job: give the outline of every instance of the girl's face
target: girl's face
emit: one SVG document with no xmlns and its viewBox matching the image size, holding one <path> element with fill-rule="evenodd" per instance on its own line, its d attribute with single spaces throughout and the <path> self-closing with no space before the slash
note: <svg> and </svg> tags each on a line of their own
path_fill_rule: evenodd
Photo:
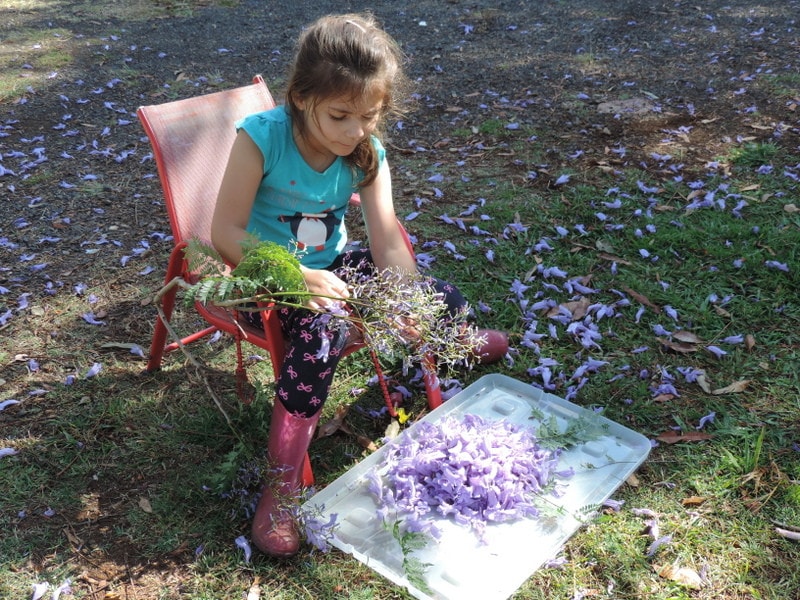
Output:
<svg viewBox="0 0 800 600">
<path fill-rule="evenodd" d="M 384 95 L 381 90 L 376 90 L 354 100 L 348 96 L 323 99 L 315 104 L 300 100 L 295 103 L 304 112 L 306 129 L 303 141 L 308 145 L 308 149 L 317 157 L 325 157 L 331 160 L 338 156 L 347 156 L 353 152 L 359 143 L 374 132 L 381 117 Z"/>
</svg>

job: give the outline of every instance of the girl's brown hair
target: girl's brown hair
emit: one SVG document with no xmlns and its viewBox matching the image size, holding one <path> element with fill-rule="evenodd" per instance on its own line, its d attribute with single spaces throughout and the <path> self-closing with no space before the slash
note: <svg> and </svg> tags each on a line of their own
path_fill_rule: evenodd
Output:
<svg viewBox="0 0 800 600">
<path fill-rule="evenodd" d="M 366 14 L 345 14 L 322 17 L 307 28 L 300 36 L 286 92 L 286 105 L 301 135 L 306 133 L 304 114 L 296 105 L 296 100 L 305 100 L 309 114 L 313 114 L 316 104 L 326 98 L 346 96 L 358 98 L 377 89 L 383 93 L 382 112 L 378 127 L 389 114 L 399 115 L 398 98 L 407 83 L 402 67 L 403 54 L 396 42 L 378 26 L 374 18 Z M 364 139 L 346 159 L 351 166 L 362 171 L 365 175 L 358 185 L 365 186 L 374 181 L 378 171 L 378 157 L 370 139 Z"/>
</svg>

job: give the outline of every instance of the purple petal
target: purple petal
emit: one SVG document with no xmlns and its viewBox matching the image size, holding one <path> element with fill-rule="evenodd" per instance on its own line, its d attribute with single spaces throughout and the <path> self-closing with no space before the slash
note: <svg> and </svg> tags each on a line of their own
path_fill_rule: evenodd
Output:
<svg viewBox="0 0 800 600">
<path fill-rule="evenodd" d="M 241 549 L 244 553 L 245 562 L 249 563 L 252 555 L 252 551 L 249 543 L 245 536 L 239 536 L 234 540 L 237 547 Z"/>
<path fill-rule="evenodd" d="M 89 379 L 96 376 L 102 369 L 102 363 L 94 363 L 88 371 L 84 377 L 84 379 Z"/>
</svg>

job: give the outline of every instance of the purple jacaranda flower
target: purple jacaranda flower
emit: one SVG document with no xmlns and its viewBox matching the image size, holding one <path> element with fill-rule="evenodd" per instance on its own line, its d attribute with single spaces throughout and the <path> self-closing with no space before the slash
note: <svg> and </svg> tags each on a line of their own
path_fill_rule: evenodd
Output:
<svg viewBox="0 0 800 600">
<path fill-rule="evenodd" d="M 704 416 L 700 419 L 696 428 L 698 431 L 704 428 L 706 424 L 711 423 L 714 421 L 716 414 L 713 410 L 711 412 Z"/>
<path fill-rule="evenodd" d="M 568 174 L 564 174 L 560 176 L 559 176 L 555 182 L 554 185 L 562 185 L 568 183 L 570 180 L 570 175 Z"/>
<path fill-rule="evenodd" d="M 671 335 L 671 332 L 664 328 L 662 325 L 658 324 L 653 324 L 652 329 L 655 335 L 664 337 L 667 336 Z"/>
<path fill-rule="evenodd" d="M 713 354 L 718 358 L 720 358 L 728 353 L 715 345 L 709 345 L 705 348 Z"/>
<path fill-rule="evenodd" d="M 88 323 L 92 325 L 106 325 L 105 321 L 99 320 L 94 316 L 93 312 L 90 311 L 81 315 L 84 320 Z"/>
<path fill-rule="evenodd" d="M 662 546 L 671 543 L 672 539 L 672 535 L 667 535 L 658 538 L 651 543 L 647 550 L 646 555 L 648 557 L 652 557 L 658 550 Z"/>
<path fill-rule="evenodd" d="M 519 279 L 515 279 L 512 283 L 512 285 L 510 289 L 517 297 L 521 297 L 524 293 L 526 291 L 530 288 L 530 286 L 524 285 Z"/>
<path fill-rule="evenodd" d="M 1 401 L 0 404 L 0 412 L 4 410 L 10 406 L 21 403 L 19 402 L 21 401 L 14 399 L 6 399 L 8 400 Z"/>
<path fill-rule="evenodd" d="M 338 514 L 332 513 L 328 521 L 324 522 L 320 519 L 309 516 L 304 516 L 303 521 L 306 541 L 320 551 L 327 553 L 331 548 L 330 542 L 333 537 L 333 532 L 337 525 Z M 320 510 L 324 510 L 323 506 Z"/>
<path fill-rule="evenodd" d="M 734 335 L 732 336 L 728 336 L 720 340 L 725 343 L 734 345 L 744 343 L 744 335 Z"/>
<path fill-rule="evenodd" d="M 8 447 L 4 447 L 6 448 L 0 448 L 0 458 L 16 455 L 18 452 L 16 449 Z"/>
<path fill-rule="evenodd" d="M 668 316 L 675 321 L 678 321 L 678 314 L 676 310 L 671 306 L 670 305 L 666 305 L 663 309 L 665 313 Z"/>
<path fill-rule="evenodd" d="M 622 500 L 616 500 L 609 498 L 602 503 L 603 507 L 609 508 L 615 512 L 619 512 L 626 501 Z"/>
<path fill-rule="evenodd" d="M 245 560 L 246 563 L 250 563 L 252 552 L 250 545 L 247 539 L 243 536 L 239 536 L 234 540 L 237 547 L 243 551 Z"/>
<path fill-rule="evenodd" d="M 62 594 L 70 595 L 72 594 L 71 581 L 70 579 L 66 579 L 59 587 L 54 590 L 51 596 L 51 600 L 59 600 Z"/>
<path fill-rule="evenodd" d="M 564 556 L 560 556 L 555 558 L 547 560 L 543 565 L 544 568 L 549 569 L 560 569 L 564 567 L 568 563 L 568 559 Z"/>
<path fill-rule="evenodd" d="M 89 379 L 94 377 L 99 374 L 102 369 L 102 363 L 94 363 L 90 369 L 87 372 L 84 377 L 84 379 Z"/>
<path fill-rule="evenodd" d="M 789 272 L 789 268 L 787 263 L 783 263 L 773 260 L 768 260 L 764 263 L 767 268 L 776 269 L 785 272 Z"/>
</svg>

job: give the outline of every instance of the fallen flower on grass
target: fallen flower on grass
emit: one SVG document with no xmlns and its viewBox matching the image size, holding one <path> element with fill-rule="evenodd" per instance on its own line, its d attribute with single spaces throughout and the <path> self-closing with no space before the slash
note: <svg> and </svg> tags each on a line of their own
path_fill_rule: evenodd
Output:
<svg viewBox="0 0 800 600">
<path fill-rule="evenodd" d="M 83 379 L 89 379 L 96 376 L 102 369 L 102 363 L 94 363 L 90 369 L 89 369 Z"/>
<path fill-rule="evenodd" d="M 672 542 L 672 535 L 666 535 L 658 538 L 653 541 L 649 546 L 646 552 L 646 557 L 651 557 L 655 555 L 655 554 L 661 546 L 666 545 Z"/>
<path fill-rule="evenodd" d="M 243 551 L 245 560 L 246 563 L 250 563 L 252 552 L 250 545 L 245 536 L 239 536 L 234 540 L 237 547 Z"/>
<path fill-rule="evenodd" d="M 704 416 L 700 419 L 696 429 L 700 430 L 704 428 L 706 424 L 713 422 L 716 416 L 716 412 L 712 411 L 710 413 Z"/>
</svg>

